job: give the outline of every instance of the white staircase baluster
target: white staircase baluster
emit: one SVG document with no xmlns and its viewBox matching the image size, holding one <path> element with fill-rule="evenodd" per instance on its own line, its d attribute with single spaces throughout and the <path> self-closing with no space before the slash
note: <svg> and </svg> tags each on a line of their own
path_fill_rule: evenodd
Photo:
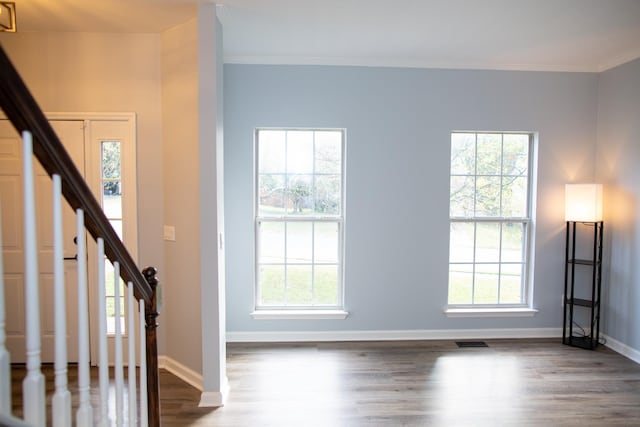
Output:
<svg viewBox="0 0 640 427">
<path fill-rule="evenodd" d="M 61 178 L 56 174 L 52 176 L 53 182 L 53 233 L 54 249 L 53 253 L 54 281 L 54 308 L 55 348 L 55 392 L 52 398 L 52 419 L 54 427 L 66 427 L 71 425 L 71 397 L 67 387 L 67 342 L 65 296 L 63 232 L 62 209 Z"/>
<path fill-rule="evenodd" d="M 45 426 L 46 422 L 45 403 L 45 384 L 41 369 L 41 356 L 38 269 L 37 252 L 37 235 L 35 204 L 33 163 L 32 154 L 32 136 L 30 132 L 24 131 L 22 135 L 23 139 L 23 164 L 24 198 L 25 260 L 25 294 L 26 316 L 26 340 L 27 374 L 23 382 L 23 411 L 26 422 L 34 426 Z"/>
<path fill-rule="evenodd" d="M 128 296 L 128 315 L 127 317 L 128 323 L 128 384 L 129 426 L 135 426 L 137 419 L 137 407 L 136 376 L 136 358 L 135 351 L 136 339 L 135 328 L 131 326 L 135 325 L 133 283 L 129 281 L 127 286 Z"/>
<path fill-rule="evenodd" d="M 2 233 L 1 208 L 0 211 L 0 414 L 11 415 L 11 383 L 10 356 L 5 345 L 5 317 L 4 276 L 2 254 Z"/>
<path fill-rule="evenodd" d="M 107 340 L 106 309 L 106 291 L 105 268 L 105 259 L 104 242 L 103 238 L 97 238 L 98 254 L 98 325 L 99 357 L 99 368 L 100 412 L 99 426 L 106 427 L 110 426 L 108 406 L 109 394 L 109 378 L 108 363 Z"/>
<path fill-rule="evenodd" d="M 145 307 L 144 299 L 138 301 L 140 321 L 139 319 L 140 337 L 140 398 L 139 396 L 140 403 L 140 427 L 148 427 L 148 412 L 147 389 L 147 376 L 146 353 L 146 330 Z"/>
<path fill-rule="evenodd" d="M 78 258 L 77 262 L 78 274 L 78 343 L 79 347 L 78 362 L 78 380 L 79 406 L 76 415 L 76 422 L 78 427 L 93 426 L 93 413 L 90 401 L 89 341 L 88 322 L 87 271 L 86 244 L 84 236 L 84 213 L 82 209 L 76 209 L 77 221 L 77 252 Z"/>
<path fill-rule="evenodd" d="M 115 338 L 114 342 L 115 360 L 114 370 L 116 393 L 116 426 L 121 427 L 123 424 L 123 389 L 124 385 L 123 376 L 122 339 L 121 317 L 120 302 L 120 267 L 118 262 L 114 262 L 114 283 L 115 331 Z"/>
</svg>

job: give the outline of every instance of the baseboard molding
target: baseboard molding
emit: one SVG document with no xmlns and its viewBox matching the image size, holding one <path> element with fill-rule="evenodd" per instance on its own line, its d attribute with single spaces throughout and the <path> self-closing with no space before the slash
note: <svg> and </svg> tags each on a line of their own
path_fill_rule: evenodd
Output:
<svg viewBox="0 0 640 427">
<path fill-rule="evenodd" d="M 201 397 L 198 407 L 219 407 L 224 405 L 230 390 L 227 376 L 223 379 L 223 383 L 220 392 L 204 391 L 202 374 L 196 372 L 168 356 L 164 355 L 158 355 L 158 365 L 159 369 L 165 369 L 174 375 L 192 386 L 201 392 Z"/>
<path fill-rule="evenodd" d="M 639 364 L 640 364 L 640 351 L 629 346 L 609 336 L 603 334 L 602 336 L 606 341 L 605 346 L 618 353 L 626 357 Z"/>
<path fill-rule="evenodd" d="M 161 369 L 165 369 L 177 377 L 181 379 L 202 392 L 203 390 L 203 376 L 170 357 L 165 355 L 158 355 L 158 367 Z"/>
<path fill-rule="evenodd" d="M 201 399 L 197 407 L 219 407 L 224 406 L 224 398 L 223 393 L 219 392 L 203 392 L 201 395 Z"/>
<path fill-rule="evenodd" d="M 230 332 L 226 334 L 227 342 L 321 342 L 350 341 L 389 341 L 412 340 L 437 340 L 460 339 L 502 339 L 525 338 L 558 338 L 562 336 L 562 328 L 513 328 L 509 329 L 457 329 L 435 330 L 388 330 L 366 331 L 282 331 L 274 332 L 270 331 Z"/>
<path fill-rule="evenodd" d="M 201 395 L 201 399 L 198 405 L 200 407 L 220 407 L 225 405 L 229 392 L 229 387 L 228 380 L 225 376 L 223 383 L 221 392 L 203 392 Z"/>
</svg>

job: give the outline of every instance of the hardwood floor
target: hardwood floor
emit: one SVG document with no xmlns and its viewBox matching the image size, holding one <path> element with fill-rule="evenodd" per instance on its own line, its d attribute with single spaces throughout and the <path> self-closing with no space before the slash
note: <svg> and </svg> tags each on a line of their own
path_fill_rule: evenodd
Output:
<svg viewBox="0 0 640 427">
<path fill-rule="evenodd" d="M 325 343 L 286 344 L 228 344 L 228 374 L 231 390 L 226 406 L 221 408 L 197 408 L 201 393 L 166 371 L 161 372 L 161 398 L 163 426 L 471 426 L 640 426 L 640 365 L 602 346 L 595 352 L 560 345 L 557 340 L 487 340 L 488 348 L 459 348 L 451 341 Z"/>
</svg>

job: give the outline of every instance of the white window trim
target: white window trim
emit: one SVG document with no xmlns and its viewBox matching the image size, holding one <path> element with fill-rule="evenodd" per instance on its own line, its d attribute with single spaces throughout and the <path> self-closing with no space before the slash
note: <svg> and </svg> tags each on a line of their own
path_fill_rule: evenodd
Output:
<svg viewBox="0 0 640 427">
<path fill-rule="evenodd" d="M 259 127 L 254 130 L 254 151 L 255 155 L 254 164 L 254 238 L 255 245 L 254 250 L 255 255 L 254 270 L 254 311 L 249 314 L 256 320 L 274 320 L 278 319 L 287 320 L 337 320 L 345 319 L 349 314 L 344 308 L 345 301 L 344 270 L 344 240 L 345 232 L 344 227 L 346 215 L 345 211 L 346 177 L 346 128 L 337 128 Z M 309 131 L 340 131 L 342 135 L 341 158 L 341 211 L 339 215 L 294 217 L 280 216 L 267 217 L 258 215 L 258 200 L 257 195 L 258 191 L 259 169 L 258 133 L 260 130 Z M 262 306 L 258 305 L 259 297 L 258 275 L 259 267 L 259 237 L 258 228 L 261 221 L 290 222 L 296 221 L 307 222 L 337 222 L 340 232 L 338 247 L 339 270 L 338 275 L 339 280 L 338 301 L 337 305 L 295 306 Z"/>
<path fill-rule="evenodd" d="M 533 317 L 538 313 L 537 309 L 526 307 L 511 307 L 471 308 L 456 308 L 448 307 L 443 311 L 447 317 Z"/>
<path fill-rule="evenodd" d="M 258 320 L 341 320 L 346 318 L 350 314 L 346 311 L 342 310 L 301 309 L 264 309 L 257 309 L 251 313 L 252 318 Z"/>
<path fill-rule="evenodd" d="M 470 221 L 476 223 L 485 221 L 490 222 L 510 220 L 514 222 L 522 222 L 527 224 L 525 252 L 525 283 L 523 289 L 524 302 L 520 304 L 447 304 L 444 309 L 446 317 L 533 317 L 539 311 L 533 307 L 533 270 L 534 262 L 533 249 L 535 245 L 535 221 L 537 185 L 537 147 L 538 133 L 529 131 L 472 131 L 454 130 L 450 132 L 450 136 L 454 133 L 474 133 L 525 134 L 529 135 L 528 183 L 529 187 L 527 198 L 529 217 L 500 217 L 496 218 L 488 217 L 475 218 L 457 217 L 449 217 L 449 223 Z"/>
</svg>

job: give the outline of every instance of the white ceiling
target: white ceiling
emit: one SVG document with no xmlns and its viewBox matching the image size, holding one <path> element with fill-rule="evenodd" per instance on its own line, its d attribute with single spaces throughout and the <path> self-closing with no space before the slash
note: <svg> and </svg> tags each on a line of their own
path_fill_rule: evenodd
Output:
<svg viewBox="0 0 640 427">
<path fill-rule="evenodd" d="M 600 71 L 640 57 L 640 0 L 296 0 L 219 0 L 218 14 L 223 24 L 225 61 L 235 63 L 367 65 L 417 67 L 541 70 L 564 71 Z M 18 31 L 160 32 L 196 16 L 196 6 L 193 0 L 15 0 L 18 12 Z"/>
</svg>

